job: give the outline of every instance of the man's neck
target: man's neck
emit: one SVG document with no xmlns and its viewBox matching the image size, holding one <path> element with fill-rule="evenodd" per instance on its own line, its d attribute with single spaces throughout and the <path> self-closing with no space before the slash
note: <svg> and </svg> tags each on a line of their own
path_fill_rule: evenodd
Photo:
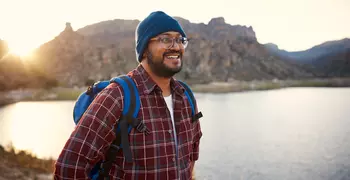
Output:
<svg viewBox="0 0 350 180">
<path fill-rule="evenodd" d="M 163 93 L 163 96 L 169 96 L 171 93 L 170 82 L 171 78 L 166 78 L 160 77 L 154 74 L 147 63 L 141 63 L 141 64 L 146 71 L 152 79 L 161 89 Z"/>
</svg>

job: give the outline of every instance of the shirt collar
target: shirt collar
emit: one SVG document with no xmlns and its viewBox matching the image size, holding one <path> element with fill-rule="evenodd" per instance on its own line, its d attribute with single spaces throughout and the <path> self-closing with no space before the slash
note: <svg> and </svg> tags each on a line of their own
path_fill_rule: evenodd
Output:
<svg viewBox="0 0 350 180">
<path fill-rule="evenodd" d="M 141 91 L 145 94 L 149 94 L 154 91 L 158 91 L 161 92 L 161 90 L 160 88 L 153 80 L 149 75 L 148 73 L 140 63 L 131 73 L 132 73 L 136 81 L 136 82 L 140 88 L 140 92 Z M 185 90 L 183 86 L 174 78 L 172 77 L 170 81 L 171 91 L 181 95 L 183 94 Z"/>
</svg>

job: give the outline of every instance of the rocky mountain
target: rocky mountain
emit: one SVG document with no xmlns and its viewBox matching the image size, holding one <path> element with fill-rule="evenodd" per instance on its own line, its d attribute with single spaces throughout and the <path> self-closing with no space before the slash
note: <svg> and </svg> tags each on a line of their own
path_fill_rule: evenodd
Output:
<svg viewBox="0 0 350 180">
<path fill-rule="evenodd" d="M 347 49 L 339 52 L 335 52 L 327 54 L 316 59 L 311 62 L 312 65 L 317 69 L 319 76 L 328 77 L 350 77 L 350 48 Z"/>
<path fill-rule="evenodd" d="M 227 24 L 223 18 L 214 18 L 207 24 L 196 24 L 179 17 L 174 17 L 180 22 L 190 38 L 190 43 L 184 57 L 184 70 L 176 77 L 185 80 L 190 83 L 205 83 L 213 81 L 247 80 L 262 79 L 272 79 L 303 78 L 312 76 L 312 74 L 296 63 L 284 61 L 274 56 L 261 45 L 257 42 L 255 34 L 252 27 L 248 27 L 236 25 L 234 26 Z M 47 71 L 53 74 L 62 82 L 69 86 L 76 85 L 80 86 L 92 81 L 107 79 L 120 74 L 126 73 L 137 65 L 136 57 L 134 48 L 135 44 L 134 40 L 135 30 L 139 20 L 123 20 L 117 19 L 115 20 L 105 21 L 89 25 L 74 32 L 68 23 L 66 29 L 54 39 L 40 47 L 37 52 L 39 61 Z"/>
<path fill-rule="evenodd" d="M 38 64 L 31 61 L 24 61 L 21 57 L 8 53 L 8 47 L 6 42 L 0 40 L 0 91 L 8 90 L 11 89 L 28 88 L 43 87 L 47 87 L 56 86 L 58 83 L 53 76 L 49 75 L 41 68 L 36 65 Z"/>
<path fill-rule="evenodd" d="M 135 53 L 132 54 L 132 52 L 128 46 L 118 43 L 110 43 L 110 45 L 106 39 L 106 41 L 90 36 L 85 36 L 72 30 L 70 23 L 67 23 L 64 31 L 63 31 L 51 41 L 48 42 L 40 47 L 36 52 L 37 56 L 36 59 L 43 69 L 58 79 L 61 85 L 73 86 L 75 85 L 80 86 L 90 84 L 95 81 L 109 79 L 114 76 L 125 73 L 133 67 L 137 65 L 136 60 L 132 61 L 125 60 L 132 56 L 135 60 Z M 133 66 L 129 66 L 130 62 Z"/>
<path fill-rule="evenodd" d="M 350 67 L 349 63 L 350 59 L 348 55 L 350 48 L 350 38 L 344 38 L 344 39 L 332 41 L 328 41 L 321 44 L 313 47 L 304 51 L 293 52 L 289 52 L 284 50 L 279 49 L 277 45 L 271 43 L 265 44 L 266 49 L 277 56 L 283 59 L 288 60 L 291 62 L 298 62 L 311 69 L 313 69 L 313 71 L 317 76 L 326 77 L 342 77 L 350 75 Z"/>
<path fill-rule="evenodd" d="M 189 83 L 205 83 L 216 81 L 245 80 L 243 81 L 270 79 L 296 79 L 313 77 L 313 74 L 306 68 L 298 63 L 286 61 L 267 50 L 264 45 L 258 43 L 253 28 L 244 26 L 227 24 L 222 17 L 214 18 L 207 24 L 202 23 L 196 24 L 179 17 L 175 17 L 181 24 L 188 35 L 190 42 L 183 59 L 185 64 L 182 72 L 177 75 L 177 78 L 184 80 Z M 58 81 L 59 85 L 66 86 L 81 86 L 86 85 L 98 80 L 104 80 L 127 72 L 134 68 L 137 64 L 135 50 L 135 29 L 139 21 L 137 20 L 126 20 L 116 19 L 92 24 L 74 31 L 70 23 L 67 23 L 65 29 L 53 39 L 39 47 L 36 51 L 35 55 L 31 61 L 35 66 L 43 71 L 50 78 L 54 78 Z"/>
<path fill-rule="evenodd" d="M 283 58 L 287 58 L 299 61 L 305 63 L 311 63 L 311 62 L 316 60 L 321 57 L 336 53 L 341 53 L 346 50 L 350 48 L 350 40 L 349 38 L 345 38 L 340 40 L 329 41 L 322 43 L 304 51 L 301 51 L 289 52 L 285 50 L 281 49 L 278 48 L 278 46 L 272 43 L 264 44 L 267 49 Z"/>
</svg>

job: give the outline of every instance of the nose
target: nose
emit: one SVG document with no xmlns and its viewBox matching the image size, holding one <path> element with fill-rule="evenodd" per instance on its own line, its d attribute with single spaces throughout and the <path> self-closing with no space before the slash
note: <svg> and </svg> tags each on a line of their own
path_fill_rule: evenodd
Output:
<svg viewBox="0 0 350 180">
<path fill-rule="evenodd" d="M 173 38 L 172 46 L 169 47 L 169 49 L 174 50 L 180 50 L 180 46 Z"/>
</svg>

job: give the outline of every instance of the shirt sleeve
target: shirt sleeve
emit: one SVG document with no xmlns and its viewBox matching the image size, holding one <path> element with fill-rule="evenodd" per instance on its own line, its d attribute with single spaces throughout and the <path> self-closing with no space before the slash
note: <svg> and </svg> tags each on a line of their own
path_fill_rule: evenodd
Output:
<svg viewBox="0 0 350 180">
<path fill-rule="evenodd" d="M 200 122 L 200 120 L 196 120 L 198 121 L 194 122 L 193 127 L 194 127 L 193 132 L 194 133 L 193 140 L 193 149 L 192 154 L 191 158 L 192 156 L 192 161 L 197 161 L 199 157 L 199 150 L 200 140 L 202 136 L 202 132 Z M 198 107 L 196 103 L 196 113 L 198 113 Z"/>
<path fill-rule="evenodd" d="M 54 179 L 66 180 L 77 179 L 89 179 L 88 174 L 95 164 L 103 158 L 109 146 L 115 138 L 114 128 L 121 114 L 122 100 L 122 89 L 113 83 L 100 92 L 88 108 L 73 131 L 68 139 L 55 164 Z"/>
</svg>

